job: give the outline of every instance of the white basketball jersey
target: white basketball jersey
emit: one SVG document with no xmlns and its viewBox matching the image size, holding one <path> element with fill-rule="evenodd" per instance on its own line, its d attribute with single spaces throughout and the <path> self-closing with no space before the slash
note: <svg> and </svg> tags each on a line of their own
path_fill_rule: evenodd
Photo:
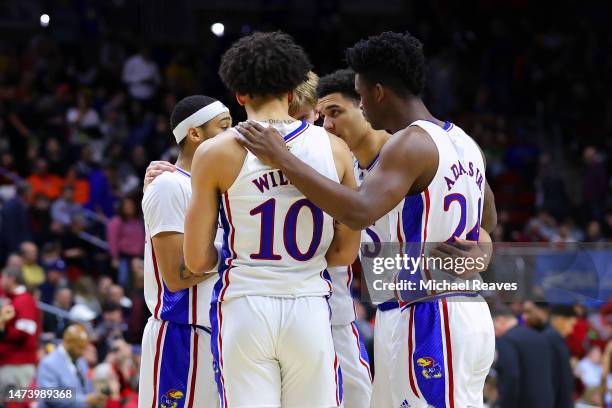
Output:
<svg viewBox="0 0 612 408">
<path fill-rule="evenodd" d="M 159 176 L 149 185 L 143 197 L 142 205 L 145 224 L 144 285 L 144 292 L 146 304 L 154 318 L 181 324 L 193 324 L 210 328 L 209 311 L 213 288 L 217 278 L 213 277 L 193 287 L 175 292 L 169 291 L 163 280 L 161 271 L 157 263 L 154 249 L 152 243 L 152 237 L 162 232 L 173 232 L 184 233 L 184 224 L 185 216 L 191 196 L 191 175 L 178 167 L 176 172 L 165 172 Z"/>
<path fill-rule="evenodd" d="M 331 287 L 326 269 L 325 255 L 333 237 L 333 219 L 317 207 L 293 186 L 280 170 L 269 168 L 250 152 L 246 155 L 241 171 L 232 185 L 220 198 L 220 208 L 221 222 L 224 229 L 223 254 L 225 258 L 224 267 L 220 267 L 221 280 L 215 290 L 217 300 L 222 301 L 240 296 L 255 295 L 289 297 L 330 295 Z M 337 182 L 338 177 L 327 132 L 322 128 L 302 121 L 284 125 L 274 125 L 284 137 L 287 147 L 293 154 L 323 175 Z"/>
<path fill-rule="evenodd" d="M 396 228 L 392 228 L 392 234 L 401 243 L 438 243 L 452 241 L 454 237 L 477 241 L 479 234 L 485 187 L 485 169 L 482 154 L 477 144 L 463 130 L 447 121 L 444 128 L 426 120 L 419 120 L 410 125 L 420 127 L 430 135 L 437 147 L 439 158 L 438 169 L 430 184 L 422 193 L 406 196 L 399 207 Z M 427 281 L 438 271 L 420 268 L 420 278 Z M 427 291 L 422 293 L 423 297 L 438 295 L 443 292 Z M 410 245 L 405 248 L 415 248 L 419 246 Z"/>
<path fill-rule="evenodd" d="M 351 267 L 344 266 L 340 267 L 329 268 L 332 281 L 333 290 L 329 302 L 332 313 L 332 325 L 339 325 L 348 324 L 356 319 L 356 315 L 353 301 L 350 289 L 353 279 L 353 271 Z M 391 238 L 389 220 L 395 213 L 390 212 L 362 231 L 361 238 L 361 243 L 383 243 L 390 242 Z M 361 168 L 356 158 L 353 158 L 353 165 L 355 178 L 358 186 L 362 184 L 370 173 L 378 163 L 379 155 L 378 154 L 366 168 Z M 374 254 L 368 254 L 369 257 Z"/>
</svg>

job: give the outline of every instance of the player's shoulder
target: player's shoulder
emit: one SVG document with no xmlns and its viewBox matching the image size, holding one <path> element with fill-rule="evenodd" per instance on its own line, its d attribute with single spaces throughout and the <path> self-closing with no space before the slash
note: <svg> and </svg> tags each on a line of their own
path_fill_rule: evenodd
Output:
<svg viewBox="0 0 612 408">
<path fill-rule="evenodd" d="M 235 160 L 242 161 L 247 151 L 240 145 L 236 139 L 237 133 L 235 129 L 231 128 L 205 141 L 198 146 L 194 155 L 194 161 L 199 160 L 204 157 L 209 161 L 228 164 Z"/>
<path fill-rule="evenodd" d="M 405 128 L 400 130 L 393 134 L 383 148 L 383 151 L 397 155 L 406 156 L 406 158 L 421 158 L 426 157 L 431 154 L 437 155 L 437 147 L 430 134 L 424 129 L 419 126 L 411 125 Z"/>
<path fill-rule="evenodd" d="M 190 184 L 188 177 L 182 174 L 180 174 L 178 170 L 174 172 L 164 172 L 158 176 L 152 181 L 144 192 L 142 201 L 144 210 L 146 204 L 162 197 L 169 199 L 176 196 L 177 197 L 185 195 L 185 184 Z"/>
<path fill-rule="evenodd" d="M 332 152 L 336 156 L 337 154 L 344 155 L 348 155 L 348 157 L 351 157 L 350 150 L 346 142 L 339 137 L 330 133 L 329 131 L 323 130 L 327 135 L 329 139 Z"/>
</svg>

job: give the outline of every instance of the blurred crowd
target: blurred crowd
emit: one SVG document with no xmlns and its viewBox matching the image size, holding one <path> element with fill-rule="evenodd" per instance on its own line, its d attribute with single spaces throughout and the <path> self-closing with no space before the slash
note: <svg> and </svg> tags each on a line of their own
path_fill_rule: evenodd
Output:
<svg viewBox="0 0 612 408">
<path fill-rule="evenodd" d="M 59 348 L 67 327 L 74 321 L 83 322 L 88 337 L 81 353 L 89 380 L 109 378 L 104 395 L 89 398 L 90 406 L 134 406 L 141 339 L 148 313 L 143 296 L 143 265 L 144 229 L 140 205 L 143 174 L 150 160 L 174 160 L 178 153 L 169 128 L 169 114 L 179 98 L 194 93 L 209 93 L 227 103 L 236 119 L 245 117 L 238 105 L 223 91 L 216 74 L 215 46 L 208 53 L 196 44 L 168 45 L 139 41 L 119 29 L 115 32 L 99 21 L 92 30 L 91 5 L 81 4 L 69 31 L 40 30 L 15 42 L 0 41 L 0 264 L 3 268 L 0 296 L 0 367 L 38 364 L 44 356 Z M 322 50 L 300 26 L 295 29 L 297 41 L 304 44 L 321 75 L 341 66 L 341 50 L 368 32 L 409 29 L 424 41 L 429 59 L 429 77 L 425 99 L 435 116 L 455 121 L 478 141 L 486 155 L 488 179 L 495 193 L 500 223 L 492 235 L 495 241 L 545 242 L 598 242 L 612 239 L 612 210 L 610 188 L 610 105 L 612 39 L 605 24 L 583 24 L 590 15 L 568 13 L 570 24 L 559 27 L 540 24 L 540 19 L 528 13 L 534 6 L 520 0 L 494 10 L 484 1 L 477 6 L 486 22 L 472 27 L 470 18 L 445 6 L 418 23 L 419 12 L 379 25 L 343 31 L 335 43 L 333 27 L 340 32 L 347 17 L 329 2 L 317 2 L 322 35 L 331 46 Z M 609 371 L 612 304 L 597 308 L 576 307 L 576 323 L 563 335 L 577 383 L 574 396 L 596 403 L 605 397 L 599 387 L 604 369 Z M 373 307 L 358 302 L 359 286 L 354 287 L 359 328 L 372 356 Z M 523 319 L 525 304 L 513 305 L 512 314 L 518 326 L 529 326 Z M 45 311 L 38 320 L 36 301 L 44 302 Z M 261 17 L 261 28 L 269 28 L 271 23 Z M 14 325 L 25 319 L 25 332 Z M 491 404 L 500 398 L 490 391 Z M 122 7 L 120 1 L 103 7 Z M 243 33 L 259 28 L 243 26 Z M 38 322 L 32 332 L 29 321 Z M 29 383 L 37 380 L 33 371 Z"/>
</svg>

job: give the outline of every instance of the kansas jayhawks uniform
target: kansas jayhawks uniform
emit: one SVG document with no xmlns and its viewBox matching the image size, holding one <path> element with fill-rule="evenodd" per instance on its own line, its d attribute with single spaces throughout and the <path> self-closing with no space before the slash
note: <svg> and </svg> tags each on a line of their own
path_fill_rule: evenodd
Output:
<svg viewBox="0 0 612 408">
<path fill-rule="evenodd" d="M 394 375 L 395 406 L 424 407 L 482 407 L 484 381 L 494 358 L 494 332 L 490 312 L 485 301 L 476 293 L 439 292 L 423 290 L 415 300 L 414 292 L 401 295 L 408 305 L 402 304 L 401 316 L 394 337 L 398 345 Z M 416 247 L 426 256 L 428 249 L 420 243 L 449 241 L 455 236 L 465 239 L 478 240 L 485 185 L 485 170 L 482 155 L 476 143 L 461 129 L 448 122 L 443 128 L 429 121 L 415 121 L 411 126 L 418 126 L 427 132 L 436 144 L 439 156 L 438 170 L 428 187 L 420 194 L 406 196 L 399 208 L 396 228 L 392 228 L 398 241 L 405 243 L 406 253 Z M 443 272 L 422 268 L 410 277 L 425 281 L 439 276 Z"/>
<path fill-rule="evenodd" d="M 280 171 L 264 166 L 252 153 L 247 153 L 241 171 L 232 185 L 220 198 L 220 215 L 224 231 L 223 246 L 224 266 L 219 269 L 220 279 L 215 287 L 211 311 L 213 355 L 219 367 L 218 384 L 222 407 L 338 407 L 342 400 L 341 374 L 331 335 L 329 306 L 327 300 L 332 287 L 326 269 L 325 255 L 333 237 L 333 220 L 303 196 Z M 323 175 L 337 182 L 338 178 L 328 134 L 320 127 L 301 122 L 274 125 L 284 136 L 288 149 Z"/>
<path fill-rule="evenodd" d="M 217 279 L 213 277 L 193 287 L 175 292 L 170 292 L 164 283 L 156 259 L 151 237 L 163 232 L 174 232 L 183 233 L 185 215 L 191 195 L 191 185 L 190 174 L 179 168 L 173 173 L 165 172 L 156 178 L 145 191 L 142 204 L 146 229 L 144 294 L 147 305 L 152 315 L 144 330 L 142 345 L 142 358 L 140 376 L 139 407 L 170 408 L 195 407 L 214 408 L 220 406 L 215 382 L 210 342 L 210 324 L 209 311 L 213 287 Z"/>
<path fill-rule="evenodd" d="M 347 267 L 334 267 L 329 269 L 332 280 L 332 295 L 328 301 L 332 312 L 332 331 L 335 349 L 339 359 L 342 371 L 344 408 L 351 408 L 369 407 L 372 396 L 372 377 L 368 355 L 356 325 L 356 314 L 352 296 L 350 291 L 354 272 L 350 266 Z M 389 227 L 381 220 L 362 233 L 362 242 L 386 242 L 389 238 Z M 358 162 L 354 159 L 354 166 L 355 176 L 358 184 L 362 183 L 364 175 L 377 163 L 377 157 L 367 169 L 360 169 Z"/>
<path fill-rule="evenodd" d="M 383 408 L 394 408 L 391 397 L 392 381 L 392 365 L 395 359 L 394 354 L 393 334 L 400 315 L 399 302 L 393 298 L 381 303 L 374 300 L 374 303 L 378 303 L 376 312 L 374 336 L 374 359 L 376 371 L 373 383 L 370 407 Z M 362 243 L 387 243 L 392 241 L 390 227 L 397 215 L 393 210 L 362 232 Z M 354 162 L 356 182 L 361 185 L 378 164 L 379 157 L 378 154 L 366 168 L 361 168 L 356 159 Z M 371 257 L 376 256 L 375 253 L 362 254 L 360 255 Z M 364 250 L 377 250 L 374 244 L 370 249 L 366 246 Z M 365 279 L 369 277 L 364 274 Z M 372 287 L 371 283 L 367 286 Z M 348 388 L 346 393 L 348 397 Z"/>
</svg>

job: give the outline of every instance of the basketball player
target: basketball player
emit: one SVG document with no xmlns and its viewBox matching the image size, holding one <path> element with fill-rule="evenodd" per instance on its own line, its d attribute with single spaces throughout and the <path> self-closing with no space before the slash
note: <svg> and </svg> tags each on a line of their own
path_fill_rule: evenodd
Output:
<svg viewBox="0 0 612 408">
<path fill-rule="evenodd" d="M 173 110 L 170 120 L 173 133 L 180 150 L 174 172 L 166 172 L 160 175 L 146 187 L 142 203 L 146 232 L 145 263 L 145 299 L 152 316 L 147 323 L 143 336 L 142 347 L 142 362 L 140 374 L 139 405 L 145 407 L 169 406 L 184 407 L 219 407 L 219 399 L 215 383 L 210 344 L 210 324 L 209 311 L 213 287 L 217 279 L 216 269 L 209 273 L 194 273 L 183 265 L 183 246 L 184 218 L 191 195 L 190 169 L 196 148 L 204 141 L 229 128 L 232 122 L 228 109 L 220 102 L 207 96 L 195 95 L 182 99 Z"/>
<path fill-rule="evenodd" d="M 240 124 L 238 140 L 265 163 L 280 169 L 302 193 L 337 220 L 355 229 L 364 228 L 400 205 L 395 236 L 399 242 L 441 242 L 462 239 L 478 240 L 480 227 L 490 231 L 497 223 L 492 193 L 484 178 L 485 168 L 484 159 L 477 144 L 457 126 L 434 118 L 419 97 L 424 87 L 425 63 L 421 42 L 409 34 L 387 32 L 359 42 L 347 51 L 347 63 L 356 71 L 355 88 L 360 95 L 364 115 L 374 129 L 390 129 L 394 134 L 381 150 L 379 162 L 357 192 L 335 185 L 311 169 L 309 165 L 285 151 L 276 132 L 253 122 Z M 403 345 L 396 351 L 393 380 L 394 407 L 482 407 L 484 380 L 493 360 L 494 336 L 490 313 L 486 304 L 478 294 L 438 293 L 407 306 L 402 312 L 396 332 L 402 334 Z"/>
<path fill-rule="evenodd" d="M 367 352 L 355 323 L 356 315 L 350 290 L 353 277 L 353 272 L 350 266 L 327 268 L 332 278 L 332 295 L 329 299 L 331 314 L 332 333 L 334 345 L 342 371 L 344 408 L 370 407 L 372 380 Z M 294 97 L 289 107 L 289 114 L 296 119 L 303 119 L 312 124 L 319 116 L 317 105 L 318 100 L 317 91 L 319 80 L 315 73 L 309 72 L 308 79 L 294 90 Z M 351 147 L 349 140 L 336 133 L 333 128 L 325 125 L 325 129 L 344 140 Z M 323 82 L 328 82 L 330 76 L 326 76 Z M 351 83 L 351 88 L 354 93 L 354 85 Z"/>
<path fill-rule="evenodd" d="M 362 183 L 377 164 L 380 151 L 391 135 L 383 130 L 374 130 L 364 117 L 359 106 L 360 98 L 354 87 L 356 73 L 350 69 L 341 69 L 321 78 L 317 89 L 319 98 L 318 110 L 324 119 L 323 127 L 331 133 L 336 135 L 346 142 L 354 156 L 355 173 L 358 185 Z M 393 299 L 378 304 L 375 323 L 374 354 L 376 373 L 373 386 L 371 406 L 379 408 L 393 407 L 391 396 L 391 364 L 394 360 L 393 343 L 393 333 L 400 315 L 399 303 Z M 362 232 L 362 242 L 391 242 L 390 225 L 396 215 L 391 211 Z M 345 390 L 345 405 L 349 398 L 346 371 L 343 366 Z M 342 346 L 335 341 L 337 351 Z M 470 253 L 462 252 L 462 256 L 467 257 Z M 336 296 L 336 289 L 331 300 Z M 334 303 L 330 301 L 333 310 Z"/>
<path fill-rule="evenodd" d="M 223 257 L 211 309 L 213 355 L 219 367 L 218 384 L 222 407 L 338 407 L 342 400 L 341 374 L 332 341 L 327 300 L 331 287 L 325 268 L 329 265 L 347 265 L 355 260 L 359 245 L 359 233 L 337 224 L 302 195 L 281 172 L 265 165 L 238 144 L 233 131 L 224 133 L 203 143 L 195 153 L 192 170 L 192 197 L 185 221 L 184 255 L 187 267 L 192 270 L 209 270 L 218 260 L 213 244 L 218 208 L 224 230 Z M 323 176 L 350 189 L 356 189 L 349 150 L 343 142 L 319 127 L 295 120 L 287 114 L 295 87 L 304 81 L 311 66 L 303 50 L 286 33 L 254 33 L 237 41 L 222 57 L 219 71 L 220 77 L 246 111 L 249 119 L 271 124 L 282 134 L 284 147 L 301 160 L 306 160 Z"/>
<path fill-rule="evenodd" d="M 313 125 L 319 116 L 316 110 L 317 98 L 316 88 L 319 80 L 319 77 L 313 72 L 309 70 L 306 80 L 296 87 L 294 91 L 293 98 L 289 106 L 289 115 L 294 118 L 301 121 L 303 120 Z"/>
</svg>

